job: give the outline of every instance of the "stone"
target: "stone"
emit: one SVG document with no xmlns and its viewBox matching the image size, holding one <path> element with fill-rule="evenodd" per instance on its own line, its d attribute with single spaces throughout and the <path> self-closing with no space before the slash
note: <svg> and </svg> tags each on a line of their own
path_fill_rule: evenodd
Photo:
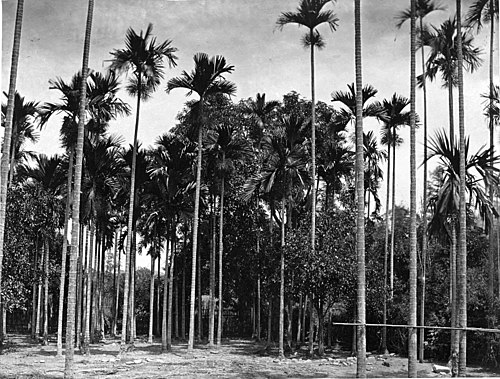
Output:
<svg viewBox="0 0 500 379">
<path fill-rule="evenodd" d="M 432 368 L 433 372 L 438 373 L 442 373 L 449 374 L 451 373 L 451 369 L 449 367 L 445 366 L 444 366 L 433 364 Z"/>
</svg>

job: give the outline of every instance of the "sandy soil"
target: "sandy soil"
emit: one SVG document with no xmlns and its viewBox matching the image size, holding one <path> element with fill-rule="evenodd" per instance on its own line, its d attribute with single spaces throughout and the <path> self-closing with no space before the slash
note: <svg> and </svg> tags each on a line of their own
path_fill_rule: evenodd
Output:
<svg viewBox="0 0 500 379">
<path fill-rule="evenodd" d="M 277 349 L 272 349 L 268 354 L 262 345 L 249 340 L 223 340 L 223 346 L 218 350 L 213 350 L 202 344 L 197 345 L 193 353 L 188 353 L 185 342 L 174 345 L 171 352 L 162 354 L 159 340 L 150 346 L 142 338 L 136 342 L 134 350 L 118 359 L 119 341 L 107 339 L 104 343 L 91 345 L 91 356 L 84 356 L 75 351 L 76 377 L 81 378 L 196 378 L 291 378 L 340 378 L 355 377 L 356 369 L 356 360 L 343 351 L 330 351 L 322 358 L 309 359 L 303 350 L 299 350 L 296 354 L 282 360 L 277 359 Z M 0 378 L 63 378 L 64 357 L 57 357 L 54 337 L 48 347 L 32 342 L 29 336 L 17 335 L 10 335 L 7 346 L 0 358 Z M 383 357 L 369 353 L 367 361 L 367 377 L 407 377 L 407 359 L 395 356 Z M 418 377 L 450 377 L 450 375 L 433 373 L 431 362 L 418 365 Z M 488 377 L 500 376 L 500 374 L 472 367 L 468 371 L 468 375 L 478 377 Z"/>
</svg>

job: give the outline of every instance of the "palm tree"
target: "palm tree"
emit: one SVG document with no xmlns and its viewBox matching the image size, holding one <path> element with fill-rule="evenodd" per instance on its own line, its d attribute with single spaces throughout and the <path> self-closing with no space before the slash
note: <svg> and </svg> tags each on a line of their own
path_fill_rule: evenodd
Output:
<svg viewBox="0 0 500 379">
<path fill-rule="evenodd" d="M 288 24 L 295 24 L 306 27 L 310 30 L 303 36 L 302 41 L 304 47 L 310 47 L 311 81 L 311 147 L 311 176 L 314 182 L 316 175 L 316 120 L 315 109 L 316 105 L 315 96 L 315 91 L 314 48 L 322 49 L 325 45 L 325 42 L 318 30 L 317 27 L 325 23 L 329 26 L 331 31 L 335 31 L 338 24 L 338 17 L 330 10 L 322 10 L 331 1 L 327 0 L 301 0 L 296 12 L 283 12 L 277 21 L 277 25 L 281 29 Z M 311 250 L 315 251 L 316 227 L 316 187 L 312 184 L 311 191 L 311 221 Z"/>
<path fill-rule="evenodd" d="M 134 202 L 135 198 L 135 179 L 137 148 L 137 140 L 141 100 L 146 100 L 156 89 L 163 77 L 163 59 L 166 59 L 170 67 L 175 66 L 177 58 L 174 53 L 178 50 L 171 46 L 172 40 L 167 40 L 160 44 L 156 44 L 156 38 L 152 36 L 152 24 L 149 24 L 144 34 L 141 30 L 139 35 L 130 27 L 127 32 L 125 40 L 126 48 L 112 51 L 113 59 L 109 69 L 120 73 L 132 71 L 134 75 L 130 78 L 127 89 L 130 94 L 137 97 L 136 114 L 134 133 L 129 205 L 128 224 L 128 234 L 126 252 L 124 295 L 123 317 L 120 353 L 126 352 L 126 334 L 128 303 L 130 259 L 132 244 Z"/>
<path fill-rule="evenodd" d="M 214 154 L 217 160 L 216 169 L 219 173 L 220 179 L 220 198 L 219 205 L 220 209 L 219 230 L 219 291 L 218 295 L 219 301 L 219 312 L 217 330 L 217 346 L 220 347 L 222 335 L 222 315 L 223 303 L 222 299 L 223 269 L 223 224 L 225 179 L 235 168 L 236 163 L 251 155 L 251 150 L 246 141 L 238 136 L 238 132 L 235 126 L 228 124 L 220 124 L 208 136 L 208 143 L 207 148 L 208 152 Z"/>
<path fill-rule="evenodd" d="M 2 155 L 0 165 L 0 294 L 1 292 L 3 255 L 5 230 L 6 200 L 7 202 L 7 184 L 9 171 L 12 131 L 13 118 L 14 114 L 14 106 L 18 66 L 20 47 L 21 34 L 24 5 L 24 0 L 18 0 L 16 15 L 12 55 L 8 97 L 5 125 L 4 137 L 4 141 L 2 145 Z M 2 349 L 5 336 L 3 334 L 3 327 L 0 333 L 0 350 Z M 2 300 L 0 295 L 0 310 L 3 309 Z"/>
<path fill-rule="evenodd" d="M 421 263 L 422 269 L 421 276 L 420 324 L 424 326 L 425 304 L 425 285 L 426 269 L 427 247 L 428 243 L 427 228 L 427 155 L 427 93 L 425 67 L 425 59 L 424 44 L 421 47 L 421 57 L 423 100 L 423 128 L 424 150 L 423 199 L 422 201 L 424 205 L 422 227 L 423 231 L 422 236 Z M 423 19 L 428 15 L 436 11 L 444 10 L 447 8 L 433 0 L 416 0 L 416 16 L 419 21 L 419 27 L 417 31 L 421 40 L 421 34 L 424 29 Z M 403 25 L 405 21 L 411 19 L 411 9 L 407 9 L 396 16 L 398 22 L 396 26 L 399 28 Z M 419 351 L 420 363 L 423 363 L 424 357 L 424 331 L 423 327 L 419 332 Z"/>
<path fill-rule="evenodd" d="M 460 179 L 459 175 L 461 151 L 456 141 L 446 136 L 445 131 L 440 131 L 430 142 L 430 155 L 427 159 L 439 158 L 443 173 L 442 183 L 436 195 L 429 198 L 434 210 L 434 214 L 429 223 L 429 230 L 433 233 L 445 234 L 449 235 L 451 242 L 451 249 L 455 249 L 457 234 L 457 222 L 460 216 Z M 480 213 L 486 220 L 488 225 L 492 220 L 492 216 L 497 214 L 483 190 L 481 180 L 486 186 L 498 184 L 499 169 L 493 166 L 500 161 L 500 156 L 491 157 L 489 149 L 482 148 L 474 154 L 469 154 L 469 142 L 468 137 L 464 142 L 466 192 L 471 204 L 474 200 Z M 459 336 L 455 336 L 452 341 L 452 350 L 459 348 L 458 343 Z M 455 313 L 455 304 L 452 300 L 452 313 Z M 455 318 L 452 314 L 452 324 Z M 476 177 L 479 173 L 480 178 Z"/>
<path fill-rule="evenodd" d="M 364 190 L 367 207 L 367 216 L 370 217 L 370 198 L 373 197 L 375 202 L 375 209 L 374 214 L 377 214 L 380 208 L 380 200 L 378 196 L 378 190 L 380 181 L 383 180 L 383 173 L 379 163 L 387 158 L 387 154 L 386 151 L 380 150 L 375 136 L 372 130 L 367 133 L 363 133 L 364 159 L 365 167 Z"/>
<path fill-rule="evenodd" d="M 459 102 L 459 138 L 460 154 L 459 177 L 460 183 L 459 198 L 460 202 L 459 213 L 459 238 L 457 260 L 457 291 L 458 325 L 461 328 L 467 328 L 467 267 L 466 204 L 466 151 L 465 130 L 464 97 L 463 66 L 467 59 L 464 53 L 463 45 L 465 41 L 461 38 L 457 38 L 457 61 Z M 466 376 L 466 356 L 467 342 L 465 330 L 459 330 L 458 376 Z M 456 0 L 457 22 L 457 34 L 462 37 L 461 14 L 461 0 Z"/>
<path fill-rule="evenodd" d="M 64 190 L 64 171 L 62 167 L 63 161 L 61 157 L 57 155 L 50 157 L 40 154 L 34 158 L 34 165 L 23 164 L 18 171 L 19 176 L 25 184 L 37 188 L 37 192 L 42 196 L 48 199 L 49 203 L 46 212 L 49 219 L 48 224 L 43 225 L 39 231 L 44 249 L 44 271 L 43 275 L 44 279 L 44 312 L 43 343 L 48 345 L 48 299 L 49 285 L 48 280 L 49 276 L 48 265 L 50 250 L 49 243 L 54 233 L 54 227 L 58 227 L 60 223 L 58 215 L 62 199 L 62 194 Z"/>
<path fill-rule="evenodd" d="M 494 93 L 495 89 L 494 82 L 494 52 L 495 20 L 498 16 L 498 0 L 476 0 L 471 6 L 466 17 L 466 25 L 472 27 L 477 27 L 478 33 L 483 26 L 483 22 L 490 22 L 489 75 L 489 107 L 492 107 L 494 100 Z M 494 266 L 494 236 L 493 229 L 489 229 L 489 279 L 488 286 L 490 299 L 494 299 L 494 280 L 495 273 Z M 490 141 L 491 154 L 494 155 L 494 120 L 493 113 L 489 112 L 488 116 L 490 135 Z M 491 203 L 493 200 L 494 189 L 490 186 L 489 191 L 489 196 Z"/>
<path fill-rule="evenodd" d="M 417 377 L 417 332 L 416 328 L 417 324 L 417 233 L 416 210 L 416 123 L 416 78 L 415 74 L 416 70 L 416 0 L 411 0 L 410 51 L 410 153 L 410 235 L 409 290 L 409 310 L 408 321 L 410 328 L 408 331 L 408 377 Z"/>
<path fill-rule="evenodd" d="M 366 308 L 365 292 L 366 290 L 365 275 L 365 225 L 364 184 L 364 162 L 363 139 L 363 95 L 362 74 L 361 29 L 361 0 L 355 0 L 354 4 L 355 32 L 355 58 L 356 94 L 355 98 L 356 132 L 356 164 L 355 168 L 356 176 L 356 199 L 357 207 L 356 230 L 357 279 L 357 344 L 357 366 L 356 377 L 366 377 Z"/>
<path fill-rule="evenodd" d="M 461 33 L 462 38 L 457 38 L 457 18 L 447 20 L 438 28 L 432 25 L 432 31 L 426 29 L 422 31 L 420 43 L 422 47 L 429 46 L 431 50 L 426 63 L 426 67 L 425 76 L 433 81 L 440 72 L 444 87 L 448 89 L 449 105 L 449 125 L 450 135 L 454 137 L 453 98 L 453 87 L 457 86 L 458 64 L 458 46 L 460 42 L 461 48 L 460 53 L 462 54 L 466 70 L 472 73 L 479 67 L 483 59 L 479 57 L 483 50 L 473 47 L 473 39 L 468 31 Z M 418 76 L 419 83 L 423 83 L 423 76 Z"/>
<path fill-rule="evenodd" d="M 39 136 L 35 129 L 41 126 L 41 120 L 42 108 L 39 102 L 31 101 L 25 102 L 25 98 L 23 97 L 16 91 L 14 105 L 14 112 L 12 124 L 12 137 L 10 157 L 10 169 L 8 182 L 11 183 L 13 178 L 15 165 L 22 159 L 32 154 L 23 150 L 23 146 L 27 140 L 35 144 L 38 140 Z M 2 113 L 3 119 L 6 115 L 7 109 L 7 104 L 2 104 Z M 4 92 L 4 96 L 8 96 L 9 95 Z"/>
<path fill-rule="evenodd" d="M 65 229 L 64 233 L 66 237 L 71 208 L 74 157 L 77 138 L 79 114 L 79 103 L 80 89 L 83 83 L 81 73 L 76 73 L 68 83 L 59 77 L 54 80 L 49 80 L 50 88 L 58 90 L 61 94 L 60 102 L 43 104 L 42 122 L 47 122 L 52 115 L 63 114 L 63 121 L 60 132 L 61 143 L 68 153 L 69 166 L 67 175 L 68 185 L 64 225 Z M 115 118 L 119 115 L 130 115 L 130 110 L 129 106 L 116 97 L 120 84 L 116 76 L 110 72 L 105 75 L 91 71 L 86 82 L 87 105 L 86 110 L 86 123 L 84 127 L 84 135 L 91 136 L 99 136 L 105 133 L 110 120 Z M 62 260 L 61 281 L 59 302 L 57 354 L 62 356 L 62 333 L 64 294 L 64 284 L 68 240 L 64 237 L 62 251 Z"/>
<path fill-rule="evenodd" d="M 85 117 L 86 93 L 86 81 L 88 74 L 88 66 L 90 46 L 94 0 L 89 0 L 85 33 L 82 69 L 82 77 L 79 107 L 78 132 L 76 147 L 76 156 L 73 197 L 72 206 L 72 224 L 68 290 L 67 312 L 66 335 L 65 369 L 64 374 L 65 378 L 74 378 L 74 339 L 75 319 L 76 297 L 76 277 L 80 223 L 80 204 L 82 173 L 84 135 Z"/>
<path fill-rule="evenodd" d="M 195 68 L 191 73 L 183 71 L 180 77 L 172 78 L 167 85 L 167 93 L 176 88 L 183 88 L 189 90 L 189 95 L 193 92 L 198 93 L 199 99 L 194 105 L 197 117 L 196 122 L 198 129 L 198 153 L 197 160 L 195 204 L 193 226 L 192 253 L 191 301 L 190 306 L 190 322 L 188 346 L 188 350 L 192 350 L 194 346 L 194 316 L 196 273 L 196 263 L 198 239 L 199 209 L 201 185 L 202 156 L 203 144 L 203 127 L 205 119 L 204 111 L 204 103 L 208 97 L 218 94 L 233 95 L 236 90 L 236 86 L 232 83 L 224 79 L 223 75 L 230 73 L 234 70 L 234 66 L 227 64 L 225 58 L 221 56 L 217 56 L 210 58 L 204 53 L 199 53 L 194 56 Z"/>
<path fill-rule="evenodd" d="M 390 100 L 385 99 L 383 102 L 383 107 L 386 113 L 386 118 L 382 126 L 382 134 L 381 143 L 388 145 L 387 176 L 387 186 L 386 207 L 385 230 L 384 259 L 384 289 L 387 285 L 388 265 L 390 270 L 389 286 L 391 297 L 393 293 L 394 273 L 394 247 L 395 225 L 395 168 L 396 158 L 395 160 L 396 147 L 402 143 L 402 140 L 397 133 L 397 129 L 403 126 L 408 126 L 410 123 L 410 112 L 404 110 L 410 103 L 409 99 L 394 93 Z M 390 165 L 391 146 L 392 148 L 392 210 L 391 221 L 392 229 L 390 255 L 389 252 L 389 216 L 390 183 L 391 163 Z M 385 326 L 382 329 L 382 351 L 387 353 L 387 330 Z M 384 325 L 387 321 L 387 294 L 384 290 L 383 321 Z M 387 263 L 389 255 L 389 265 Z"/>
</svg>

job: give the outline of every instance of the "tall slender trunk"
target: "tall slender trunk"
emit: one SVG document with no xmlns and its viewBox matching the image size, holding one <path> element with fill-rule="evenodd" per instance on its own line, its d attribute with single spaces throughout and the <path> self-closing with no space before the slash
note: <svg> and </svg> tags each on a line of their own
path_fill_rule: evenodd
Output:
<svg viewBox="0 0 500 379">
<path fill-rule="evenodd" d="M 465 158 L 465 130 L 464 97 L 463 62 L 461 14 L 461 0 L 456 0 L 457 24 L 457 36 L 458 85 L 459 99 L 458 105 L 459 111 L 459 124 L 460 168 L 459 173 L 460 179 L 459 200 L 459 236 L 457 260 L 457 267 L 458 285 L 457 289 L 458 315 L 458 326 L 461 328 L 467 328 L 467 247 L 466 243 L 467 239 L 466 230 L 466 191 L 465 184 L 466 177 Z M 459 363 L 458 372 L 459 376 L 466 376 L 466 358 L 467 338 L 465 330 L 460 330 L 459 334 L 460 338 L 459 343 Z"/>
<path fill-rule="evenodd" d="M 389 239 L 389 218 L 390 196 L 390 177 L 391 167 L 390 163 L 391 153 L 391 141 L 389 141 L 387 145 L 388 147 L 387 168 L 387 172 L 386 176 L 387 180 L 386 204 L 385 227 L 384 259 L 384 273 L 383 296 L 383 323 L 384 325 L 382 329 L 382 344 L 381 349 L 383 354 L 388 354 L 387 343 L 387 327 L 385 326 L 387 323 L 387 290 L 388 268 Z M 394 224 L 392 221 L 392 229 L 394 229 Z M 392 267 L 391 270 L 392 273 Z"/>
<path fill-rule="evenodd" d="M 83 278 L 84 284 L 82 290 L 82 324 L 80 330 L 81 337 L 84 338 L 85 330 L 85 326 L 87 322 L 87 311 L 86 311 L 89 306 L 88 302 L 87 291 L 89 284 L 89 262 L 90 264 L 89 255 L 89 229 L 82 224 L 81 234 L 85 234 L 85 270 L 84 274 L 85 278 Z M 85 350 L 83 343 L 80 346 L 80 350 L 83 354 Z"/>
<path fill-rule="evenodd" d="M 301 340 L 305 345 L 306 326 L 306 313 L 308 301 L 308 295 L 305 295 L 304 304 L 303 304 L 302 323 L 302 331 Z"/>
<path fill-rule="evenodd" d="M 64 225 L 61 267 L 60 282 L 59 295 L 58 318 L 57 345 L 57 356 L 62 356 L 62 342 L 64 305 L 65 301 L 64 302 L 66 271 L 66 267 L 68 248 L 68 225 L 71 208 L 71 201 L 72 191 L 71 193 L 73 171 L 74 149 L 70 147 L 69 152 L 69 164 L 67 176 L 67 193 L 64 220 Z"/>
<path fill-rule="evenodd" d="M 424 148 L 423 179 L 423 191 L 422 228 L 421 270 L 421 287 L 420 310 L 420 325 L 425 327 L 425 306 L 426 284 L 426 273 L 428 237 L 427 232 L 427 156 L 428 152 L 427 135 L 427 95 L 426 80 L 425 57 L 424 46 L 421 46 L 421 53 L 422 75 L 423 105 L 423 130 Z M 419 334 L 419 355 L 420 363 L 424 363 L 424 355 L 425 329 L 420 327 Z M 422 15 L 419 19 L 421 32 L 423 29 L 423 22 Z"/>
<path fill-rule="evenodd" d="M 49 282 L 49 262 L 50 252 L 49 241 L 45 238 L 44 244 L 44 248 L 45 252 L 44 257 L 44 312 L 43 338 L 43 344 L 48 346 L 48 312 Z"/>
<path fill-rule="evenodd" d="M 116 316 L 115 312 L 117 301 L 116 297 L 114 296 L 117 291 L 117 259 L 119 255 L 118 245 L 119 241 L 118 234 L 115 230 L 114 237 L 114 245 L 113 268 L 113 283 L 112 292 L 113 296 L 112 315 L 112 321 L 111 329 L 110 333 L 113 338 L 116 334 Z"/>
<path fill-rule="evenodd" d="M 135 226 L 134 224 L 133 233 L 133 242 L 131 250 L 131 262 L 130 267 L 131 271 L 130 280 L 130 292 L 129 297 L 130 301 L 129 305 L 130 309 L 130 344 L 134 345 L 135 340 L 136 336 L 136 317 L 135 306 L 136 268 L 136 235 Z"/>
<path fill-rule="evenodd" d="M 10 155 L 15 96 L 17 76 L 21 37 L 22 23 L 24 4 L 24 0 L 18 0 L 17 6 L 12 53 L 8 98 L 3 142 L 2 147 L 2 153 L 0 165 L 0 295 L 2 291 L 2 273 L 4 250 L 5 226 L 7 191 L 9 171 Z M 3 328 L 0 331 L 0 351 L 2 350 L 4 341 Z M 0 308 L 3 308 L 1 295 L 0 297 Z"/>
<path fill-rule="evenodd" d="M 256 311 L 256 338 L 259 343 L 261 339 L 261 283 L 260 264 L 258 264 L 257 281 L 257 288 Z M 260 233 L 261 232 L 257 231 L 257 245 L 256 254 L 260 263 Z"/>
<path fill-rule="evenodd" d="M 313 255 L 315 250 L 316 228 L 316 187 L 314 183 L 316 176 L 316 137 L 315 98 L 315 91 L 314 48 L 315 44 L 311 42 L 310 49 L 311 79 L 311 176 L 312 180 L 311 191 L 311 251 Z M 314 32 L 314 28 L 310 28 L 310 41 L 315 41 Z M 282 341 L 281 336 L 279 341 Z"/>
<path fill-rule="evenodd" d="M 324 315 L 323 311 L 324 311 L 322 302 L 320 300 L 320 303 L 318 311 L 318 355 L 323 357 L 324 353 Z"/>
<path fill-rule="evenodd" d="M 223 219 L 224 209 L 224 191 L 225 179 L 222 175 L 221 182 L 220 204 L 219 206 L 220 210 L 219 227 L 219 274 L 218 278 L 219 280 L 218 287 L 219 291 L 218 295 L 219 299 L 219 310 L 217 330 L 217 346 L 220 347 L 221 343 L 223 322 L 222 324 L 223 316 L 223 294 L 222 290 L 223 282 L 223 225 L 224 217 Z M 225 164 L 225 154 L 223 151 L 222 163 L 223 167 Z"/>
<path fill-rule="evenodd" d="M 174 268 L 176 248 L 175 233 L 172 233 L 171 244 L 171 258 L 169 279 L 168 298 L 168 309 L 167 332 L 167 350 L 170 351 L 172 342 L 172 311 L 173 289 L 174 272 L 175 266 Z"/>
<path fill-rule="evenodd" d="M 81 225 L 79 235 L 79 243 L 77 265 L 77 277 L 76 288 L 77 292 L 76 299 L 76 327 L 75 331 L 76 335 L 76 347 L 81 350 L 82 311 L 83 312 L 82 306 L 83 292 L 83 261 L 82 263 L 84 249 L 83 246 L 83 225 Z"/>
<path fill-rule="evenodd" d="M 167 311 L 168 313 L 168 317 L 171 318 L 171 312 L 167 310 L 168 304 L 168 284 L 170 279 L 168 274 L 169 270 L 169 260 L 171 256 L 169 258 L 169 245 L 171 242 L 168 236 L 165 245 L 165 261 L 164 270 L 165 270 L 163 286 L 164 289 L 163 294 L 163 305 L 162 318 L 161 339 L 162 343 L 161 344 L 161 351 L 163 352 L 167 351 Z"/>
<path fill-rule="evenodd" d="M 215 315 L 215 272 L 216 238 L 216 225 L 215 202 L 215 196 L 212 196 L 211 223 L 210 263 L 210 273 L 209 296 L 209 348 L 214 346 Z"/>
<path fill-rule="evenodd" d="M 137 95 L 137 104 L 135 125 L 134 132 L 132 163 L 130 181 L 130 190 L 128 216 L 127 231 L 126 259 L 125 266 L 125 271 L 123 305 L 122 332 L 121 334 L 120 355 L 124 354 L 127 349 L 126 333 L 127 329 L 127 320 L 129 309 L 130 275 L 131 256 L 134 228 L 133 221 L 133 217 L 135 202 L 135 195 L 136 167 L 138 143 L 137 139 L 138 135 L 139 120 L 141 99 L 141 74 L 137 74 L 137 88 L 139 89 Z"/>
<path fill-rule="evenodd" d="M 173 314 L 174 320 L 173 318 L 174 328 L 174 334 L 175 338 L 179 338 L 179 296 L 178 291 L 179 293 L 178 285 L 177 281 L 173 283 L 174 287 L 174 299 L 175 311 Z M 172 280 L 173 282 L 173 277 Z"/>
<path fill-rule="evenodd" d="M 302 322 L 303 302 L 303 296 L 301 293 L 299 296 L 299 306 L 298 310 L 299 310 L 298 314 L 297 323 L 297 332 L 296 339 L 297 345 L 300 345 L 302 341 L 301 340 Z"/>
<path fill-rule="evenodd" d="M 457 276 L 457 268 L 456 264 L 457 260 L 457 240 L 456 221 L 454 218 L 451 222 L 451 235 L 450 258 L 450 289 L 451 297 L 450 295 L 451 317 L 451 327 L 457 327 L 457 284 L 456 280 Z M 453 355 L 454 353 L 458 353 L 459 347 L 458 335 L 458 331 L 452 329 L 451 334 L 451 348 L 450 355 Z"/>
<path fill-rule="evenodd" d="M 170 279 L 168 274 L 169 272 L 169 260 L 172 256 L 172 250 L 170 250 L 170 258 L 169 255 L 169 245 L 172 243 L 168 237 L 165 243 L 165 264 L 164 268 L 165 270 L 163 286 L 164 287 L 163 296 L 163 301 L 162 324 L 161 333 L 162 343 L 161 347 L 162 352 L 167 351 L 167 341 L 168 331 L 167 327 L 168 325 L 167 316 L 171 321 L 171 312 L 168 308 L 168 299 L 169 293 L 168 288 Z M 170 333 L 171 331 L 171 323 L 170 325 Z M 166 315 L 168 311 L 168 316 Z"/>
<path fill-rule="evenodd" d="M 267 336 L 267 348 L 271 349 L 272 337 L 272 297 L 270 297 L 268 304 L 268 317 Z"/>
<path fill-rule="evenodd" d="M 185 331 L 186 325 L 186 257 L 185 253 L 186 249 L 185 248 L 187 244 L 186 237 L 184 241 L 183 267 L 182 274 L 181 293 L 180 298 L 181 296 L 180 303 L 180 312 L 178 311 L 177 314 L 180 315 L 180 338 L 185 341 L 186 335 L 186 329 Z M 179 290 L 177 285 L 176 302 L 176 306 L 179 310 L 178 294 Z M 176 332 L 176 337 L 179 337 L 178 332 Z M 177 322 L 177 328 L 179 323 Z"/>
<path fill-rule="evenodd" d="M 90 239 L 87 260 L 86 285 L 86 299 L 85 322 L 84 330 L 83 355 L 90 355 L 90 331 L 92 300 L 93 274 L 93 266 L 94 244 L 94 240 L 95 228 L 94 223 L 90 220 Z"/>
<path fill-rule="evenodd" d="M 365 243 L 364 186 L 363 118 L 362 111 L 362 64 L 361 41 L 361 0 L 355 0 L 355 60 L 356 82 L 356 189 L 357 207 L 356 230 L 357 272 L 357 362 L 357 366 L 356 377 L 366 377 L 366 353 L 365 286 Z"/>
<path fill-rule="evenodd" d="M 116 281 L 116 289 L 114 306 L 113 317 L 113 334 L 116 335 L 117 330 L 118 308 L 119 304 L 120 284 L 121 278 L 120 274 L 121 268 L 121 250 L 118 248 L 117 252 L 118 256 L 117 276 Z M 118 242 L 121 238 L 122 232 L 121 226 L 120 224 Z"/>
<path fill-rule="evenodd" d="M 311 357 L 314 353 L 314 313 L 313 296 L 314 295 L 310 294 L 309 303 L 309 333 L 308 340 L 309 354 Z"/>
<path fill-rule="evenodd" d="M 490 110 L 489 115 L 489 139 L 491 152 L 489 157 L 493 158 L 495 153 L 494 148 L 494 122 L 492 109 L 494 104 L 494 37 L 495 14 L 494 12 L 498 2 L 497 0 L 490 0 L 489 6 L 490 28 L 490 41 L 489 74 L 489 106 Z M 489 235 L 489 266 L 488 287 L 490 299 L 494 299 L 495 293 L 495 251 L 494 244 L 495 240 L 494 227 L 494 222 L 493 220 L 488 231 Z M 493 204 L 494 198 L 494 188 L 491 183 L 489 186 L 489 199 L 491 204 Z M 492 317 L 490 317 L 488 326 L 492 327 L 491 323 Z M 490 313 L 494 312 L 492 309 Z"/>
<path fill-rule="evenodd" d="M 67 312 L 66 335 L 65 369 L 64 374 L 65 378 L 73 378 L 75 374 L 74 371 L 74 339 L 75 319 L 76 297 L 76 274 L 78 251 L 78 236 L 80 220 L 80 202 L 82 175 L 83 149 L 83 143 L 85 119 L 86 91 L 86 81 L 88 74 L 88 64 L 90 48 L 90 39 L 91 35 L 94 0 L 89 0 L 88 5 L 82 68 L 82 79 L 80 93 L 79 108 L 78 131 L 76 154 L 75 171 L 72 210 L 72 232 L 69 273 Z"/>
<path fill-rule="evenodd" d="M 157 336 L 161 336 L 161 311 L 160 306 L 161 300 L 161 247 L 158 252 L 157 279 L 157 285 L 156 308 L 156 316 L 155 335 Z M 167 251 L 165 248 L 165 254 L 167 257 Z"/>
<path fill-rule="evenodd" d="M 417 377 L 417 272 L 417 243 L 416 196 L 416 94 L 416 0 L 411 0 L 411 22 L 410 45 L 410 233 L 409 280 L 409 310 L 408 319 L 410 328 L 408 330 L 408 377 Z"/>
<path fill-rule="evenodd" d="M 281 228 L 280 269 L 280 280 L 279 315 L 279 350 L 278 354 L 280 358 L 284 358 L 284 259 L 285 237 L 285 216 L 286 200 L 284 193 L 282 197 L 281 222 Z"/>
<path fill-rule="evenodd" d="M 149 324 L 148 343 L 151 344 L 153 343 L 153 334 L 154 312 L 154 304 L 155 296 L 154 298 L 155 290 L 155 258 L 152 254 L 151 257 L 151 262 L 150 285 L 150 296 L 149 319 Z"/>
<path fill-rule="evenodd" d="M 396 223 L 396 216 L 395 193 L 396 184 L 395 177 L 396 155 L 396 143 L 395 139 L 396 135 L 396 129 L 393 125 L 393 148 L 392 157 L 393 161 L 392 174 L 392 205 L 391 214 L 392 212 L 391 221 L 391 239 L 390 262 L 390 276 L 389 280 L 390 298 L 392 301 L 394 294 L 394 258 Z"/>
<path fill-rule="evenodd" d="M 203 338 L 203 334 L 202 311 L 202 297 L 201 274 L 201 254 L 197 254 L 197 274 L 198 278 L 197 283 L 197 294 L 198 292 L 197 301 L 197 306 L 198 316 L 197 320 L 198 328 L 197 326 L 198 337 L 198 341 L 202 342 Z"/>
<path fill-rule="evenodd" d="M 36 339 L 38 340 L 40 333 L 41 314 L 42 310 L 41 306 L 42 304 L 42 285 L 41 278 L 39 278 L 38 281 L 38 294 L 37 311 L 36 324 L 35 331 Z M 43 263 L 45 255 L 43 255 L 41 259 L 42 264 Z"/>
</svg>

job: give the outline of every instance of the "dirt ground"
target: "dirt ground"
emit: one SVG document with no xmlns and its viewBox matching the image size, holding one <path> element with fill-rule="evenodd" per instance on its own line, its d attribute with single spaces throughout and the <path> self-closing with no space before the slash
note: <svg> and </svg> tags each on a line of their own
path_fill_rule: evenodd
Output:
<svg viewBox="0 0 500 379">
<path fill-rule="evenodd" d="M 159 340 L 150 346 L 144 339 L 139 338 L 133 351 L 127 353 L 124 357 L 118 358 L 119 340 L 108 339 L 103 343 L 91 345 L 91 356 L 84 356 L 75 351 L 76 377 L 81 378 L 180 378 L 263 378 L 342 378 L 355 377 L 356 369 L 356 360 L 347 353 L 339 350 L 328 351 L 324 357 L 309 359 L 303 349 L 283 360 L 278 360 L 276 348 L 267 353 L 263 345 L 249 340 L 223 340 L 223 346 L 218 350 L 209 349 L 205 344 L 196 345 L 193 353 L 188 353 L 186 343 L 175 344 L 171 352 L 162 354 Z M 0 378 L 63 378 L 64 357 L 57 357 L 54 335 L 48 346 L 43 346 L 32 341 L 29 336 L 19 335 L 9 335 L 6 348 L 0 358 Z M 368 353 L 367 364 L 367 377 L 407 377 L 407 359 L 395 356 L 384 357 Z M 450 377 L 450 374 L 440 374 L 432 372 L 432 362 L 418 365 L 418 377 Z M 500 374 L 472 367 L 468 371 L 468 376 L 481 377 L 494 377 Z"/>
</svg>

